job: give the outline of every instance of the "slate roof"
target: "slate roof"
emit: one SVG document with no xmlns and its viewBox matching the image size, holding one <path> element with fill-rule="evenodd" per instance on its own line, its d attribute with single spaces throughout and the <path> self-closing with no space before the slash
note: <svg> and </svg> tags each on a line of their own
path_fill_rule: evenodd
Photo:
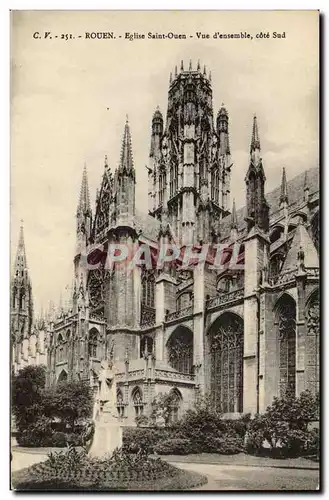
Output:
<svg viewBox="0 0 329 500">
<path fill-rule="evenodd" d="M 297 226 L 290 248 L 288 252 L 282 268 L 282 272 L 283 272 L 297 268 L 297 256 L 301 246 L 304 251 L 304 265 L 308 268 L 319 267 L 319 260 L 318 256 L 317 251 L 310 236 L 307 231 L 303 224 Z"/>
</svg>

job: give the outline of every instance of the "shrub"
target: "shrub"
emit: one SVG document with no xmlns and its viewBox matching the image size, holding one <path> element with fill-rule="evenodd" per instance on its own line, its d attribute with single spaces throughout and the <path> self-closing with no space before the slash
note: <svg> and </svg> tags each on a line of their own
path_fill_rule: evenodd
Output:
<svg viewBox="0 0 329 500">
<path fill-rule="evenodd" d="M 229 435 L 236 436 L 236 435 L 242 438 L 244 438 L 250 423 L 251 415 L 249 414 L 244 414 L 246 415 L 242 415 L 240 418 L 232 420 L 234 419 L 228 419 L 224 420 L 226 431 Z"/>
<path fill-rule="evenodd" d="M 309 431 L 308 438 L 305 448 L 306 448 L 306 452 L 305 454 L 309 456 L 313 456 L 318 459 L 319 459 L 320 451 L 320 433 L 319 429 L 316 429 L 316 428 Z"/>
<path fill-rule="evenodd" d="M 292 397 L 283 399 L 275 398 L 272 405 L 267 408 L 266 412 L 262 415 L 256 415 L 254 419 L 250 422 L 246 443 L 246 452 L 251 453 L 265 455 L 269 455 L 275 457 L 295 457 L 305 455 L 314 436 L 314 447 L 317 448 L 316 439 L 316 433 L 308 430 L 309 423 L 318 417 L 318 398 L 307 391 L 301 394 L 299 398 Z M 265 439 L 268 443 L 268 448 L 262 447 Z"/>
<path fill-rule="evenodd" d="M 34 447 L 38 447 L 43 446 L 46 439 L 51 437 L 53 433 L 51 425 L 51 419 L 44 416 L 40 416 L 34 422 L 29 424 L 25 429 L 17 433 L 17 441 L 20 446 Z"/>
<path fill-rule="evenodd" d="M 162 428 L 163 429 L 149 428 L 124 428 L 123 437 L 123 449 L 127 452 L 136 453 L 140 450 L 147 453 L 153 453 L 155 445 L 160 441 L 164 439 L 168 438 L 172 436 L 172 432 L 168 429 Z"/>
<path fill-rule="evenodd" d="M 179 455 L 185 455 L 193 453 L 197 453 L 199 451 L 195 447 L 190 439 L 184 439 L 175 438 L 171 439 L 166 439 L 158 442 L 154 447 L 154 452 L 161 455 L 168 455 L 172 454 Z"/>
<path fill-rule="evenodd" d="M 218 436 L 226 432 L 226 423 L 222 419 L 220 413 L 216 411 L 210 403 L 206 400 L 203 400 L 198 403 L 194 409 L 188 410 L 176 427 L 176 432 L 185 437 L 186 438 L 192 439 L 194 444 L 201 449 L 206 437 L 213 436 Z"/>
<path fill-rule="evenodd" d="M 229 437 L 231 436 L 215 437 L 209 436 L 205 441 L 202 451 L 203 452 L 215 453 L 227 455 L 232 454 L 236 454 L 241 452 L 244 450 L 244 446 L 243 439 L 239 437 Z"/>
</svg>

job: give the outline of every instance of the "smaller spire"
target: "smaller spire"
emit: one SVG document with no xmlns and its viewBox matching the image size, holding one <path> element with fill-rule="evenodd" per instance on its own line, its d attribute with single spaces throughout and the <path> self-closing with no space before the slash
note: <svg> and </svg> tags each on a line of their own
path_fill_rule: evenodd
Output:
<svg viewBox="0 0 329 500">
<path fill-rule="evenodd" d="M 250 148 L 250 152 L 257 150 L 255 149 L 260 150 L 260 143 L 258 131 L 257 117 L 254 113 L 253 122 L 252 135 Z"/>
<path fill-rule="evenodd" d="M 189 71 L 192 71 L 192 61 L 190 58 L 189 65 Z"/>
<path fill-rule="evenodd" d="M 24 234 L 23 219 L 21 219 L 21 223 L 20 228 L 18 244 L 16 254 L 14 273 L 14 276 L 21 277 L 23 277 L 26 273 L 27 267 L 27 263 L 25 247 Z"/>
<path fill-rule="evenodd" d="M 282 172 L 281 189 L 280 200 L 280 204 L 287 203 L 288 205 L 288 195 L 287 184 L 285 167 L 284 166 Z"/>
<path fill-rule="evenodd" d="M 171 85 L 172 81 L 172 72 L 170 72 L 169 82 Z"/>
<path fill-rule="evenodd" d="M 304 190 L 307 189 L 308 189 L 308 180 L 307 171 L 305 171 L 304 182 Z"/>
<path fill-rule="evenodd" d="M 237 229 L 237 217 L 236 208 L 235 199 L 233 199 L 232 213 L 231 216 L 231 228 L 233 229 Z"/>
<path fill-rule="evenodd" d="M 177 65 L 175 65 L 175 74 L 174 72 L 176 78 L 177 76 Z"/>
<path fill-rule="evenodd" d="M 200 71 L 200 60 L 198 60 L 197 65 L 197 71 Z"/>
<path fill-rule="evenodd" d="M 105 155 L 104 160 L 104 165 L 106 169 L 108 166 L 108 158 L 106 154 Z"/>
<path fill-rule="evenodd" d="M 304 184 L 304 201 L 308 202 L 309 198 L 309 189 L 308 180 L 307 171 L 305 171 Z"/>
<path fill-rule="evenodd" d="M 181 71 L 184 71 L 184 67 L 183 60 L 181 60 L 181 68 L 180 66 Z"/>
<path fill-rule="evenodd" d="M 212 80 L 211 70 L 209 73 L 209 77 L 208 78 L 210 83 Z"/>
<path fill-rule="evenodd" d="M 122 141 L 122 145 L 120 163 L 119 169 L 126 169 L 127 173 L 133 170 L 133 161 L 131 141 L 131 137 L 129 125 L 128 120 L 128 115 L 126 115 L 126 122 Z"/>
<path fill-rule="evenodd" d="M 79 201 L 78 206 L 77 213 L 82 214 L 86 214 L 84 213 L 90 212 L 90 204 L 89 191 L 88 182 L 87 167 L 85 162 L 84 165 L 82 180 L 81 184 Z"/>
<path fill-rule="evenodd" d="M 203 74 L 205 77 L 206 75 L 206 65 L 204 65 Z"/>
</svg>

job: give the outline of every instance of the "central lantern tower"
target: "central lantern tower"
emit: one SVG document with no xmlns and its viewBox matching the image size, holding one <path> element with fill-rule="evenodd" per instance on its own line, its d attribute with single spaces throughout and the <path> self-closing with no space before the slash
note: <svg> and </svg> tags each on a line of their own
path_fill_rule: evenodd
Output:
<svg viewBox="0 0 329 500">
<path fill-rule="evenodd" d="M 149 214 L 161 221 L 164 228 L 169 225 L 171 233 L 177 243 L 183 245 L 195 243 L 218 241 L 220 220 L 229 213 L 229 205 L 231 165 L 228 125 L 229 118 L 226 109 L 222 105 L 214 124 L 212 97 L 211 74 L 206 75 L 206 67 L 202 73 L 199 62 L 193 71 L 191 61 L 188 70 L 184 70 L 184 66 L 182 61 L 179 74 L 176 66 L 174 77 L 170 76 L 166 125 L 158 107 L 153 116 L 149 169 Z"/>
</svg>

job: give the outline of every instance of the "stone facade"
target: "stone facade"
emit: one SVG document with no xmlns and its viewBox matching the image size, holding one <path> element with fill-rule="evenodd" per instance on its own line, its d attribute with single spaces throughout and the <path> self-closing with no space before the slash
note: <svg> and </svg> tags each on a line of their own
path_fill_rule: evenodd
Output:
<svg viewBox="0 0 329 500">
<path fill-rule="evenodd" d="M 87 171 L 85 167 L 77 212 L 77 247 L 74 259 L 74 282 L 70 304 L 56 315 L 49 315 L 47 323 L 47 383 L 54 384 L 60 380 L 86 379 L 97 389 L 102 359 L 115 365 L 118 415 L 127 424 L 133 423 L 136 416 L 150 413 L 152 400 L 159 393 L 174 391 L 177 403 L 172 413 L 174 419 L 195 402 L 197 395 L 209 394 L 218 408 L 230 415 L 262 412 L 275 396 L 299 393 L 307 388 L 314 392 L 319 388 L 319 202 L 318 169 L 314 168 L 288 181 L 283 169 L 281 186 L 266 195 L 266 167 L 262 161 L 257 119 L 253 117 L 249 163 L 246 167 L 246 207 L 237 211 L 234 202 L 230 211 L 230 174 L 232 167 L 227 110 L 222 105 L 215 120 L 213 114 L 211 79 L 201 68 L 184 70 L 183 65 L 170 81 L 166 122 L 158 108 L 152 118 L 148 178 L 149 215 L 141 214 L 135 207 L 135 175 L 129 123 L 125 124 L 119 165 L 113 176 L 105 158 L 104 172 L 93 216 L 89 198 Z M 143 243 L 148 245 L 153 259 L 160 245 L 167 243 L 184 250 L 188 244 L 200 249 L 203 243 L 227 245 L 223 269 L 213 270 L 207 256 L 204 265 L 191 265 L 187 269 L 165 266 L 161 269 L 122 265 L 108 269 L 106 258 L 118 242 L 128 248 L 129 255 L 134 255 Z M 235 243 L 239 244 L 238 268 L 229 265 L 231 252 Z"/>
</svg>

